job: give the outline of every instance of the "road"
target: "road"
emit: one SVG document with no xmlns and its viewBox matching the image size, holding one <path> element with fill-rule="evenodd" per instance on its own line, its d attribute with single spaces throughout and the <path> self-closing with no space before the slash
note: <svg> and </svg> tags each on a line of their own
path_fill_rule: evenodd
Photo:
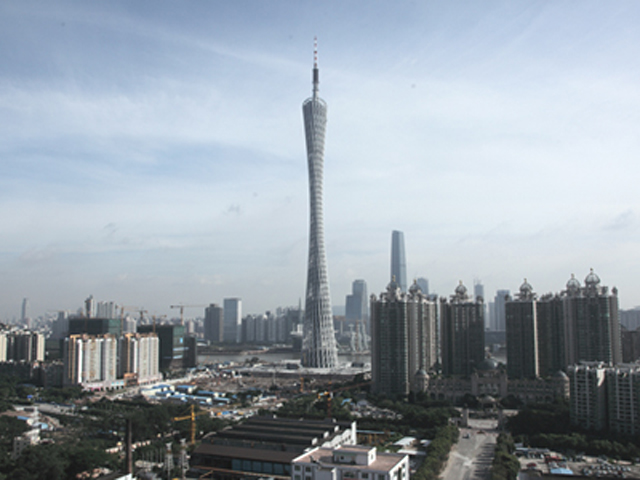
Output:
<svg viewBox="0 0 640 480">
<path fill-rule="evenodd" d="M 490 476 L 490 468 L 493 460 L 497 436 L 497 420 L 485 420 L 469 419 L 469 428 L 461 428 L 459 441 L 451 450 L 448 462 L 440 477 L 444 480 L 488 480 Z"/>
</svg>

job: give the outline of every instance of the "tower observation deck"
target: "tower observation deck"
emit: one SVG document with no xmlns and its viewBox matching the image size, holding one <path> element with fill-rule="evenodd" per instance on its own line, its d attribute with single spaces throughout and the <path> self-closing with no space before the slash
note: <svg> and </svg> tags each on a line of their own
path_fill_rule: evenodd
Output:
<svg viewBox="0 0 640 480">
<path fill-rule="evenodd" d="M 316 47 L 314 51 L 313 85 L 312 96 L 303 102 L 303 109 L 309 177 L 310 219 L 308 268 L 301 362 L 304 367 L 317 368 L 334 368 L 338 364 L 337 350 L 333 323 L 324 237 L 323 212 L 323 172 L 325 135 L 327 120 L 327 104 L 318 96 L 319 76 Z"/>
</svg>

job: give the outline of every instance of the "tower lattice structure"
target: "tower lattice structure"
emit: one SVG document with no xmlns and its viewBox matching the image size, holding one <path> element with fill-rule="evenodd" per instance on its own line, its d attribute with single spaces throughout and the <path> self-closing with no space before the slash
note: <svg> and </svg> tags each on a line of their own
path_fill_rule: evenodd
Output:
<svg viewBox="0 0 640 480">
<path fill-rule="evenodd" d="M 336 342 L 333 324 L 324 237 L 323 212 L 323 175 L 325 135 L 327 120 L 327 106 L 325 101 L 318 96 L 319 74 L 317 59 L 317 47 L 314 52 L 313 85 L 312 96 L 303 102 L 303 112 L 306 141 L 309 177 L 310 209 L 310 222 L 308 268 L 302 352 L 302 366 L 314 368 L 334 368 L 338 363 Z"/>
</svg>

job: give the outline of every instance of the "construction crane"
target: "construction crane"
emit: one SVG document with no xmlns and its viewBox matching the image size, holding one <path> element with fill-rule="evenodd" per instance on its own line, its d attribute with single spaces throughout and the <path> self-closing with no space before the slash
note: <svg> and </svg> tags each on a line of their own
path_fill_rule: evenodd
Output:
<svg viewBox="0 0 640 480">
<path fill-rule="evenodd" d="M 327 417 L 331 419 L 332 413 L 332 402 L 334 394 L 335 393 L 347 390 L 355 389 L 364 386 L 370 385 L 371 381 L 364 382 L 356 384 L 349 385 L 334 389 L 332 387 L 332 383 L 330 380 L 328 390 L 321 392 L 317 395 L 318 400 L 325 396 L 327 397 Z"/>
<path fill-rule="evenodd" d="M 171 419 L 176 422 L 178 421 L 191 420 L 190 437 L 190 445 L 195 445 L 196 427 L 196 418 L 201 415 L 205 415 L 210 413 L 207 411 L 203 411 L 196 413 L 195 409 L 193 404 L 191 404 L 190 409 L 190 414 L 185 416 L 177 417 Z"/>
<path fill-rule="evenodd" d="M 180 309 L 180 324 L 184 326 L 184 309 L 187 308 L 202 308 L 207 307 L 210 305 L 198 304 L 179 304 L 175 305 L 171 305 L 170 307 L 171 309 L 178 308 Z"/>
<path fill-rule="evenodd" d="M 152 315 L 153 325 L 153 333 L 156 333 L 156 322 L 157 318 L 162 319 L 167 317 L 166 315 L 156 316 L 157 315 Z"/>
</svg>

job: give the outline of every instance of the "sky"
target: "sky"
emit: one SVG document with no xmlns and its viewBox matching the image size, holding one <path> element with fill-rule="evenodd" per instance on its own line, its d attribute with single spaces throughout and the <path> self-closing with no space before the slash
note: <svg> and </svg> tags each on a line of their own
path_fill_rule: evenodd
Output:
<svg viewBox="0 0 640 480">
<path fill-rule="evenodd" d="M 461 279 L 471 291 L 474 280 L 484 283 L 487 301 L 500 289 L 518 290 L 525 277 L 538 294 L 561 291 L 572 274 L 582 281 L 592 267 L 607 287 L 617 286 L 622 309 L 640 305 L 640 237 L 638 183 L 640 176 L 640 1 L 470 1 L 176 1 L 150 0 L 97 2 L 1 1 L 0 7 L 0 320 L 19 317 L 22 298 L 29 298 L 29 314 L 35 318 L 49 310 L 77 310 L 86 297 L 147 309 L 153 315 L 178 315 L 169 305 L 221 303 L 227 297 L 242 297 L 244 313 L 259 313 L 304 301 L 308 240 L 308 177 L 301 104 L 311 93 L 314 36 L 318 37 L 321 97 L 328 103 L 324 180 L 325 234 L 332 304 L 343 305 L 354 279 L 365 279 L 370 293 L 381 293 L 390 280 L 391 230 L 404 231 L 408 277 L 428 277 L 431 291 L 448 297 Z M 196 307 L 184 316 L 202 315 Z"/>
</svg>

